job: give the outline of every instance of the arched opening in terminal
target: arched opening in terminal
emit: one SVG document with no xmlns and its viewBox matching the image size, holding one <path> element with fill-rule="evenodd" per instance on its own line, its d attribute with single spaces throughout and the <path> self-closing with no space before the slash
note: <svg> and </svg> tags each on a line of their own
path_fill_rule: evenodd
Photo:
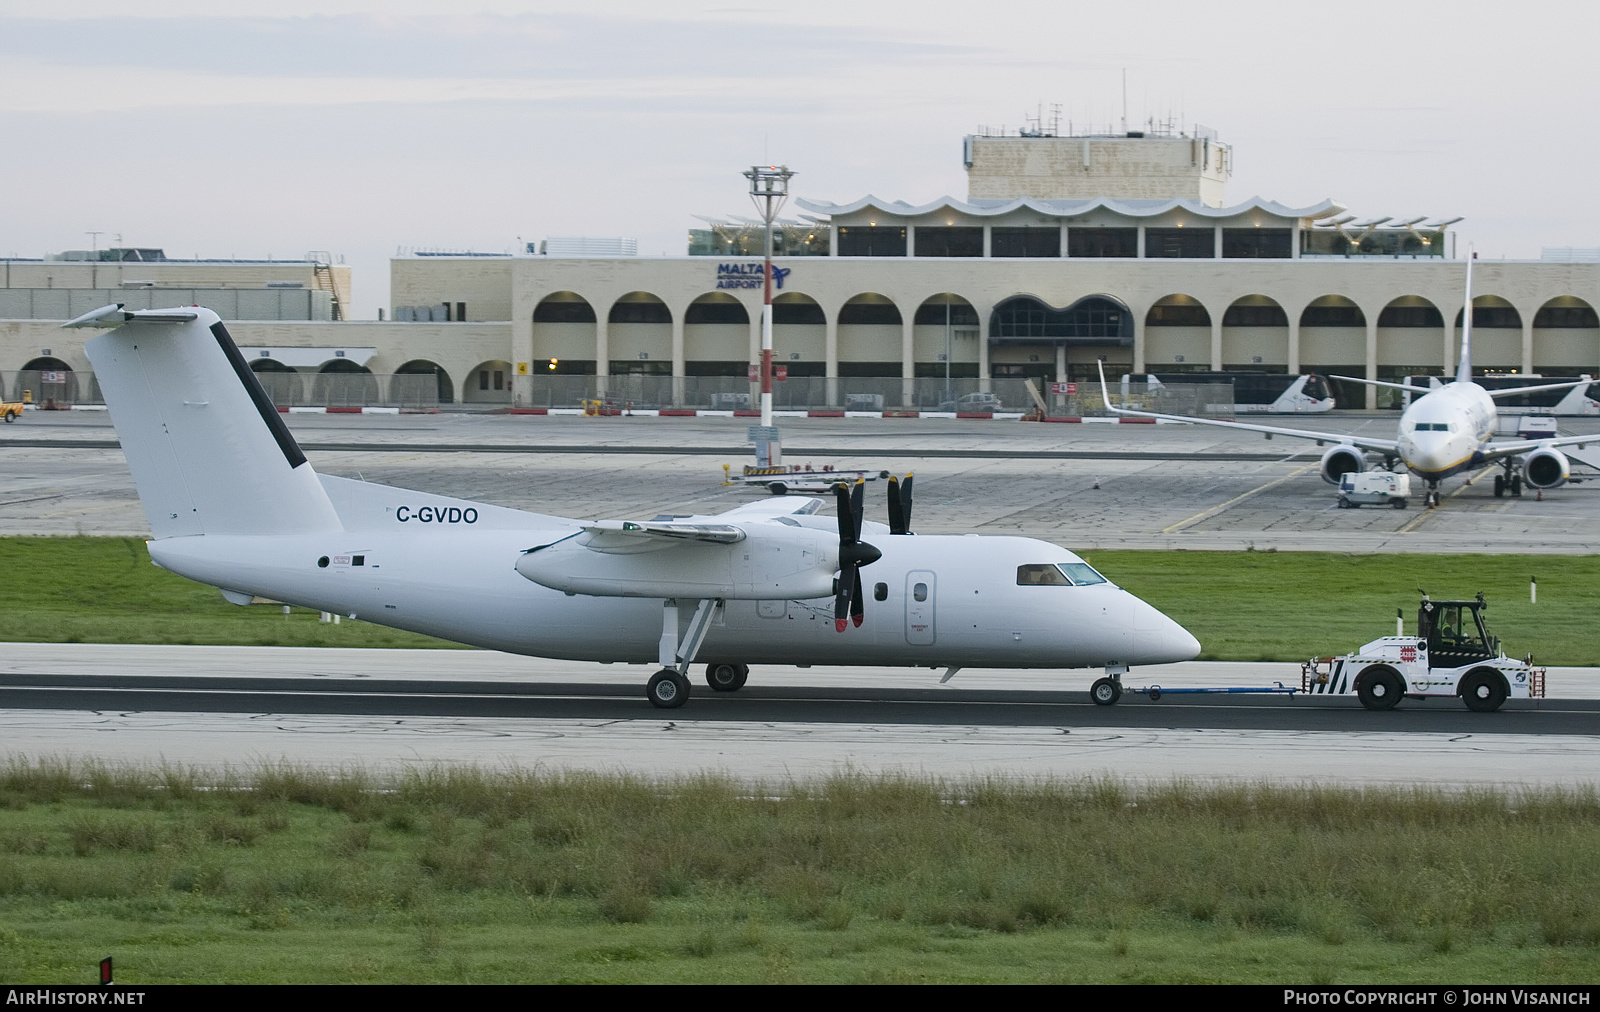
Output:
<svg viewBox="0 0 1600 1012">
<path fill-rule="evenodd" d="M 580 295 L 571 291 L 560 291 L 548 295 L 538 303 L 533 314 L 533 355 L 532 370 L 535 376 L 594 375 L 596 371 L 596 343 L 597 317 L 592 305 Z M 465 388 L 473 381 L 470 374 L 462 392 L 465 400 Z"/>
<path fill-rule="evenodd" d="M 478 364 L 469 371 L 462 386 L 462 402 L 469 404 L 506 404 L 512 401 L 512 367 L 507 360 L 489 360 Z"/>
<path fill-rule="evenodd" d="M 797 405 L 826 403 L 825 390 L 819 385 L 826 372 L 826 335 L 825 314 L 820 304 L 810 296 L 799 292 L 785 292 L 775 296 L 773 302 L 774 340 L 774 365 L 785 367 L 788 387 L 774 389 L 782 403 Z"/>
<path fill-rule="evenodd" d="M 1407 295 L 1392 299 L 1379 313 L 1377 324 L 1377 379 L 1393 382 L 1405 382 L 1406 377 L 1442 376 L 1449 353 L 1445 346 L 1449 339 L 1445 334 L 1443 316 L 1437 305 L 1423 296 Z M 1381 387 L 1377 397 L 1377 404 L 1399 407 L 1404 405 L 1407 395 L 1402 391 L 1383 391 Z"/>
<path fill-rule="evenodd" d="M 443 367 L 429 360 L 416 359 L 406 362 L 397 368 L 391 380 L 390 403 L 401 407 L 424 408 L 453 403 L 453 385 L 450 377 Z"/>
<path fill-rule="evenodd" d="M 1485 294 L 1473 298 L 1472 337 L 1472 366 L 1475 375 L 1487 373 L 1515 373 L 1520 371 L 1522 361 L 1521 334 L 1523 323 L 1521 314 L 1509 300 L 1495 294 Z M 1458 311 L 1455 322 L 1451 370 L 1453 374 L 1459 353 L 1463 313 Z"/>
<path fill-rule="evenodd" d="M 1547 301 L 1535 314 L 1533 324 L 1533 367 L 1540 375 L 1557 376 L 1600 375 L 1600 316 L 1587 301 L 1573 296 L 1560 296 Z"/>
<path fill-rule="evenodd" d="M 684 313 L 684 351 L 686 376 L 740 377 L 747 383 L 751 342 L 751 312 L 738 298 L 726 291 L 706 292 L 691 302 Z M 727 391 L 737 393 L 733 388 L 734 384 L 730 383 Z"/>
<path fill-rule="evenodd" d="M 258 357 L 250 360 L 249 364 L 263 388 L 275 405 L 282 407 L 299 405 L 302 401 L 304 387 L 302 377 L 296 369 L 279 360 L 268 357 Z"/>
<path fill-rule="evenodd" d="M 918 306 L 914 318 L 914 359 L 916 376 L 920 379 L 936 379 L 942 384 L 947 375 L 952 380 L 962 379 L 975 381 L 978 376 L 978 356 L 979 318 L 974 306 L 962 296 L 946 292 L 929 297 Z M 976 390 L 975 383 L 964 384 Z M 919 390 L 926 384 L 918 383 Z M 918 403 L 924 403 L 919 395 Z"/>
<path fill-rule="evenodd" d="M 608 352 L 609 374 L 618 376 L 627 375 L 670 377 L 672 360 L 672 312 L 661 298 L 649 292 L 635 291 L 620 297 L 611 307 L 608 314 Z"/>
<path fill-rule="evenodd" d="M 1188 294 L 1173 293 L 1156 300 L 1146 314 L 1145 351 L 1146 370 L 1151 373 L 1205 372 L 1210 368 L 1211 315 L 1203 303 Z"/>
<path fill-rule="evenodd" d="M 1324 376 L 1335 375 L 1363 378 L 1366 374 L 1366 315 L 1354 301 L 1345 296 L 1330 294 L 1311 300 L 1299 315 L 1299 331 L 1301 372 L 1314 372 Z M 1333 379 L 1328 379 L 1337 407 L 1364 407 L 1367 403 L 1368 389 L 1365 385 Z M 1386 407 L 1388 399 L 1379 387 L 1375 403 Z M 1230 336 L 1225 330 L 1225 347 Z"/>
<path fill-rule="evenodd" d="M 866 397 L 888 398 L 885 403 L 895 405 L 901 395 L 900 377 L 902 373 L 901 345 L 903 334 L 903 319 L 900 309 L 892 299 L 882 294 L 869 292 L 856 295 L 842 305 L 838 314 L 838 341 L 839 375 L 856 381 L 845 385 L 847 406 L 852 403 L 870 410 Z M 856 395 L 856 401 L 850 402 L 850 395 Z"/>
<path fill-rule="evenodd" d="M 999 302 L 990 315 L 991 375 L 997 380 L 1006 378 L 1018 381 L 1031 378 L 1044 391 L 1050 381 L 1097 381 L 1097 362 L 1105 361 L 1108 374 L 1130 370 L 1134 323 L 1132 311 L 1119 300 L 1103 293 L 1083 297 L 1064 308 L 1057 308 L 1032 295 L 1016 295 Z M 1005 397 L 1021 405 L 1031 404 L 1031 395 L 1021 392 Z"/>
<path fill-rule="evenodd" d="M 34 403 L 41 405 L 67 406 L 75 402 L 79 394 L 79 378 L 68 363 L 58 358 L 44 356 L 29 360 L 17 374 L 11 399 L 20 400 L 31 398 Z"/>
<path fill-rule="evenodd" d="M 314 378 L 312 396 L 313 402 L 329 408 L 346 407 L 362 407 L 381 403 L 377 379 L 368 368 L 346 358 L 335 358 L 323 364 Z"/>
</svg>

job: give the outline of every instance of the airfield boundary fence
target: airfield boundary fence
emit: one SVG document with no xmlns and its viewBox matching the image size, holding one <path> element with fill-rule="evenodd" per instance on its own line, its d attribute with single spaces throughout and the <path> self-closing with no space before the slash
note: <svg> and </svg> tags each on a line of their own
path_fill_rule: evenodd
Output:
<svg viewBox="0 0 1600 1012">
<path fill-rule="evenodd" d="M 526 397 L 515 402 L 509 384 L 503 390 L 456 389 L 433 374 L 323 373 L 262 372 L 256 375 L 276 406 L 338 408 L 390 407 L 405 410 L 489 411 L 510 408 L 581 408 L 585 401 L 599 401 L 610 407 L 644 409 L 750 410 L 759 406 L 759 387 L 743 377 L 703 377 L 555 375 L 525 377 Z M 988 411 L 1035 412 L 1038 408 L 1023 379 L 997 377 L 989 382 L 988 397 L 981 397 L 978 379 L 903 379 L 891 377 L 842 377 L 832 382 L 822 377 L 797 377 L 773 384 L 774 407 L 779 410 L 940 411 Z M 100 387 L 91 371 L 45 372 L 30 370 L 0 372 L 0 399 L 66 408 L 104 404 Z M 1226 417 L 1232 416 L 1232 384 L 1165 384 L 1152 394 L 1141 384 L 1131 384 L 1125 399 L 1115 385 L 1111 395 L 1119 405 L 1166 413 Z M 1040 389 L 1049 417 L 1108 415 L 1096 384 L 1078 383 L 1078 394 L 1051 394 L 1047 384 Z"/>
</svg>

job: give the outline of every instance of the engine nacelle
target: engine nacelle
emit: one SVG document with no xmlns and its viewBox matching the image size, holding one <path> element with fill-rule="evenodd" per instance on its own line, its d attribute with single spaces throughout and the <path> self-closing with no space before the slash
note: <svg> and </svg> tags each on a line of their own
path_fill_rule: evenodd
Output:
<svg viewBox="0 0 1600 1012">
<path fill-rule="evenodd" d="M 1324 481 L 1337 485 L 1345 473 L 1365 471 L 1366 467 L 1366 457 L 1363 451 L 1353 445 L 1341 444 L 1331 448 L 1324 453 L 1320 463 L 1320 472 Z"/>
<path fill-rule="evenodd" d="M 1529 485 L 1538 489 L 1555 488 L 1566 483 L 1570 475 L 1570 468 L 1568 458 L 1556 448 L 1546 447 L 1530 452 L 1521 459 L 1521 469 L 1525 482 Z"/>
</svg>

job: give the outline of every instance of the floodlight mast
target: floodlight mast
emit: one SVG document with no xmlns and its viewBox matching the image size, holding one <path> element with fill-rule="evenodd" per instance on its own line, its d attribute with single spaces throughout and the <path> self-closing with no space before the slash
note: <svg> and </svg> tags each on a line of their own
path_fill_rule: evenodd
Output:
<svg viewBox="0 0 1600 1012">
<path fill-rule="evenodd" d="M 754 166 L 744 174 L 750 181 L 750 195 L 765 224 L 764 277 L 764 292 L 761 325 L 761 390 L 760 397 L 761 425 L 769 428 L 772 424 L 773 286 L 773 224 L 788 196 L 788 182 L 795 173 L 784 166 Z"/>
</svg>

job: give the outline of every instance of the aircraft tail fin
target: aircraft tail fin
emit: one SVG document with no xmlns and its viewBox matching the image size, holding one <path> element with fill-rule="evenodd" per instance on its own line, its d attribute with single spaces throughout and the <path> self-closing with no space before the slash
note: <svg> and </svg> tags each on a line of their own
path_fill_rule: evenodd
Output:
<svg viewBox="0 0 1600 1012">
<path fill-rule="evenodd" d="M 1455 382 L 1472 382 L 1471 349 L 1471 330 L 1473 311 L 1472 280 L 1472 268 L 1476 253 L 1469 248 L 1467 266 L 1465 300 L 1462 319 L 1462 340 Z"/>
<path fill-rule="evenodd" d="M 279 534 L 339 530 L 342 523 L 321 484 L 270 399 L 215 313 L 199 307 L 129 313 L 109 306 L 72 322 L 69 326 L 117 326 L 85 344 L 155 538 L 204 534 Z"/>
</svg>

